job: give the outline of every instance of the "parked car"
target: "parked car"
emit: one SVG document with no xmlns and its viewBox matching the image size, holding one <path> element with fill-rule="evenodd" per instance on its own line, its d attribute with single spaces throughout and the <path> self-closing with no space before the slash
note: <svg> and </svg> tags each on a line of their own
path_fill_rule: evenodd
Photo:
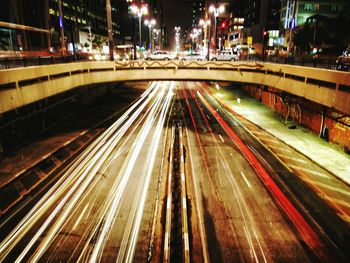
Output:
<svg viewBox="0 0 350 263">
<path fill-rule="evenodd" d="M 145 55 L 145 59 L 148 60 L 171 60 L 175 58 L 177 56 L 168 51 L 156 51 L 150 54 Z"/>
<path fill-rule="evenodd" d="M 214 61 L 237 61 L 239 59 L 239 55 L 234 51 L 231 49 L 227 49 L 229 50 L 224 50 L 217 54 L 212 54 L 211 56 L 211 60 Z"/>
<path fill-rule="evenodd" d="M 341 70 L 345 70 L 350 71 L 350 48 L 345 51 L 344 51 L 342 55 L 337 58 L 336 63 L 336 69 Z"/>
<path fill-rule="evenodd" d="M 249 54 L 250 59 L 255 58 L 259 55 L 258 54 L 255 48 L 251 46 L 245 45 L 237 45 L 237 50 L 240 59 L 247 59 L 248 57 L 248 52 Z"/>
<path fill-rule="evenodd" d="M 206 59 L 205 55 L 201 55 L 200 53 L 190 53 L 192 54 L 183 55 L 185 56 L 180 56 L 179 59 L 184 61 L 189 60 L 194 61 L 192 60 L 201 61 L 206 60 Z"/>
</svg>

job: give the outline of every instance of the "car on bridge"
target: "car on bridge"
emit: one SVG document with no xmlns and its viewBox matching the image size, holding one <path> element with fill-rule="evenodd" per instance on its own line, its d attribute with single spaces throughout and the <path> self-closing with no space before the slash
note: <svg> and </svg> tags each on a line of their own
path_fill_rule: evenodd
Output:
<svg viewBox="0 0 350 263">
<path fill-rule="evenodd" d="M 199 53 L 192 53 L 182 56 L 180 56 L 179 59 L 183 61 L 194 61 L 192 60 L 198 61 L 202 61 L 206 60 L 206 59 L 205 55 L 203 55 Z"/>
<path fill-rule="evenodd" d="M 345 51 L 344 51 L 342 55 L 337 58 L 336 63 L 336 69 L 341 70 L 345 70 L 350 71 L 350 48 L 349 48 Z"/>
<path fill-rule="evenodd" d="M 238 53 L 234 51 L 231 49 L 226 49 L 228 50 L 223 50 L 219 53 L 217 54 L 213 54 L 210 56 L 210 60 L 215 61 L 236 61 L 240 58 L 239 57 Z"/>
<path fill-rule="evenodd" d="M 166 51 L 156 51 L 154 52 L 149 54 L 145 54 L 145 59 L 148 60 L 170 60 L 175 59 L 176 55 L 171 53 L 172 52 Z"/>
</svg>

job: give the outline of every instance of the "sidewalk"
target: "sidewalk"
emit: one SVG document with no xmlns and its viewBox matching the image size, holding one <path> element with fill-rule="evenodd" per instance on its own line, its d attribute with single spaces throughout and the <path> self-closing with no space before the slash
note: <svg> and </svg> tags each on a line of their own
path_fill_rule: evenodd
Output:
<svg viewBox="0 0 350 263">
<path fill-rule="evenodd" d="M 323 140 L 303 127 L 299 126 L 295 129 L 289 129 L 280 119 L 279 115 L 271 109 L 240 91 L 236 90 L 230 90 L 230 94 L 226 92 L 222 89 L 220 92 L 225 95 L 221 100 L 226 104 L 230 105 L 233 110 L 251 122 L 258 126 L 301 153 L 350 186 L 350 155 L 348 155 L 333 145 Z M 232 97 L 232 92 L 241 98 L 239 103 Z"/>
</svg>

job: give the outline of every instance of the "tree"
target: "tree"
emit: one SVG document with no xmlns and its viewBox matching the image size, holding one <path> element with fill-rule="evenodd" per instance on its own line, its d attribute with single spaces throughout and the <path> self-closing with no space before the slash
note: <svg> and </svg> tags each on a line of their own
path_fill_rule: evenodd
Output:
<svg viewBox="0 0 350 263">
<path fill-rule="evenodd" d="M 1 30 L 0 31 L 0 50 L 6 51 L 9 50 L 9 42 L 7 34 L 5 34 L 5 32 Z"/>
<path fill-rule="evenodd" d="M 95 36 L 95 37 L 92 41 L 94 50 L 95 49 L 99 49 L 100 51 L 103 45 L 106 41 L 106 38 L 103 38 L 99 36 Z"/>
<path fill-rule="evenodd" d="M 309 24 L 306 24 L 297 28 L 293 31 L 293 39 L 295 47 L 299 50 L 300 53 L 305 53 L 305 52 L 309 53 L 310 51 L 310 45 L 313 41 L 313 31 Z"/>
</svg>

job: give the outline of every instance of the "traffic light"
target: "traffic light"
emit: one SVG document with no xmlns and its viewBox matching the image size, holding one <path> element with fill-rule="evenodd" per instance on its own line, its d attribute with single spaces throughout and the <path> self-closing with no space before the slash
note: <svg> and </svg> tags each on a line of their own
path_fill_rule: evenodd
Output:
<svg viewBox="0 0 350 263">
<path fill-rule="evenodd" d="M 221 25 L 222 28 L 226 28 L 226 21 L 223 21 Z"/>
</svg>

